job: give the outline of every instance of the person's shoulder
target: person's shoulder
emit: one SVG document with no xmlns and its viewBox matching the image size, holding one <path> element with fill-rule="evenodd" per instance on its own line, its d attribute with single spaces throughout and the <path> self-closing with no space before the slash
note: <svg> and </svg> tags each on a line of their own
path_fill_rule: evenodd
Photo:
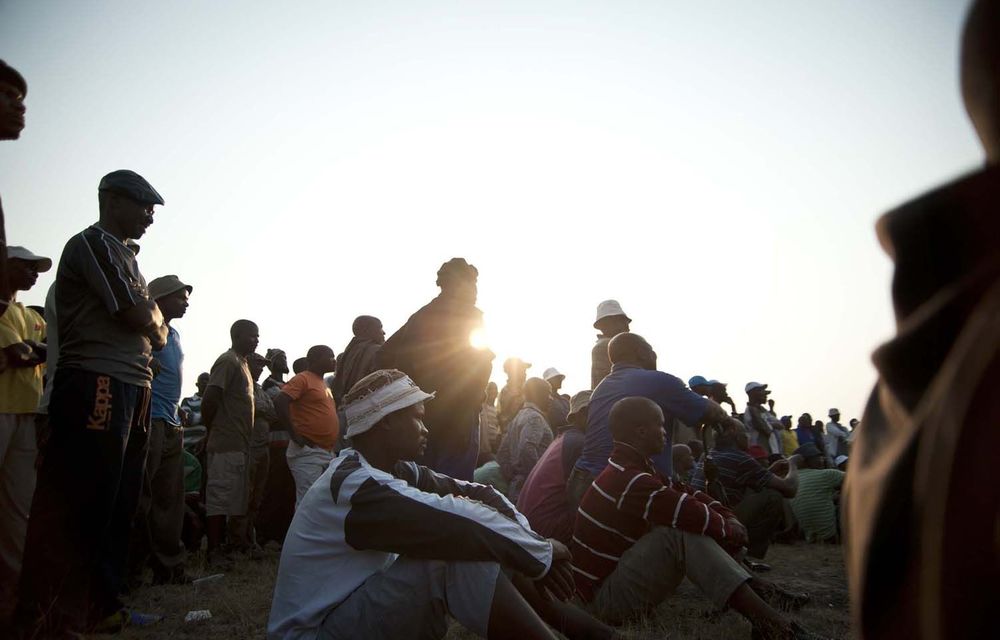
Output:
<svg viewBox="0 0 1000 640">
<path fill-rule="evenodd" d="M 213 364 L 212 369 L 219 367 L 227 367 L 240 366 L 241 363 L 239 357 L 231 350 L 227 350 L 218 356 Z"/>
</svg>

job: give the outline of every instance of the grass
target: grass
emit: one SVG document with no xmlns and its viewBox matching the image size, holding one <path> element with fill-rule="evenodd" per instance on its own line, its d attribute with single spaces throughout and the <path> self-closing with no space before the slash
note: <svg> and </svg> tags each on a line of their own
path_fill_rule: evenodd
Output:
<svg viewBox="0 0 1000 640">
<path fill-rule="evenodd" d="M 278 561 L 278 552 L 270 552 L 264 560 L 243 562 L 221 580 L 204 587 L 188 586 L 142 587 L 131 596 L 128 603 L 140 611 L 166 615 L 164 621 L 151 627 L 127 630 L 121 637 L 131 639 L 155 640 L 170 638 L 260 638 L 264 636 Z M 788 588 L 809 592 L 813 601 L 791 617 L 813 631 L 831 638 L 849 638 L 849 618 L 847 590 L 841 547 L 826 545 L 774 545 L 766 558 L 775 569 L 765 577 Z M 659 608 L 656 616 L 623 629 L 627 637 L 636 640 L 659 638 L 687 639 L 744 640 L 750 638 L 750 626 L 735 612 L 717 612 L 690 582 L 685 581 L 676 594 Z M 184 617 L 189 610 L 211 610 L 212 619 L 185 624 Z M 200 553 L 189 561 L 188 572 L 197 577 L 214 573 L 204 569 Z M 454 624 L 447 635 L 448 640 L 464 640 L 476 637 Z"/>
</svg>

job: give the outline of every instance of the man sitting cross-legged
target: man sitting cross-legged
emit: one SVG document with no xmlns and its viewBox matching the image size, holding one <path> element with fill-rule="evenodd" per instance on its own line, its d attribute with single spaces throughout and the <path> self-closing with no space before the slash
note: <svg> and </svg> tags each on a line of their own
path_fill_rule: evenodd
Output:
<svg viewBox="0 0 1000 640">
<path fill-rule="evenodd" d="M 556 638 L 543 619 L 570 638 L 610 638 L 615 632 L 577 608 L 559 601 L 572 595 L 573 581 L 568 548 L 534 533 L 525 519 L 503 496 L 489 487 L 452 479 L 412 462 L 426 447 L 428 430 L 423 426 L 424 402 L 432 399 L 399 370 L 379 370 L 359 380 L 345 397 L 349 447 L 341 451 L 301 500 L 283 546 L 268 627 L 268 638 L 443 638 L 447 630 L 447 614 L 481 637 L 519 639 Z"/>
<path fill-rule="evenodd" d="M 609 415 L 614 447 L 608 464 L 582 497 L 572 542 L 573 568 L 578 594 L 600 618 L 616 624 L 641 616 L 659 605 L 686 576 L 719 607 L 730 606 L 747 618 L 755 627 L 755 638 L 810 638 L 815 637 L 777 612 L 756 594 L 747 571 L 726 552 L 745 546 L 748 533 L 731 512 L 706 494 L 663 483 L 649 457 L 662 451 L 666 440 L 663 411 L 653 401 L 640 397 L 629 397 L 616 402 Z"/>
</svg>

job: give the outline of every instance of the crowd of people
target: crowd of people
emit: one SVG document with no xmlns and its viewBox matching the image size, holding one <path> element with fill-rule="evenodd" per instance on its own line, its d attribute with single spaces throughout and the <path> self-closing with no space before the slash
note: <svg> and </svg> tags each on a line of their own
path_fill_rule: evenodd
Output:
<svg viewBox="0 0 1000 640">
<path fill-rule="evenodd" d="M 22 246 L 0 243 L 0 613 L 4 631 L 19 637 L 70 637 L 156 623 L 159 617 L 127 608 L 122 597 L 149 578 L 154 585 L 190 583 L 189 555 L 204 549 L 207 568 L 222 571 L 260 557 L 266 542 L 281 548 L 267 632 L 270 638 L 443 637 L 450 616 L 472 632 L 492 638 L 620 638 L 619 625 L 644 618 L 687 577 L 712 604 L 744 615 L 759 638 L 817 638 L 785 614 L 810 599 L 764 578 L 767 549 L 780 540 L 847 545 L 856 630 L 871 637 L 976 636 L 997 598 L 995 529 L 974 525 L 998 513 L 997 483 L 978 481 L 996 451 L 998 314 L 996 241 L 1000 148 L 998 1 L 979 0 L 969 14 L 963 47 L 963 92 L 987 152 L 988 168 L 883 218 L 878 231 L 898 264 L 893 292 L 901 333 L 875 354 L 881 378 L 862 423 L 829 408 L 825 424 L 808 413 L 779 415 L 767 383 L 746 382 L 746 407 L 739 408 L 723 382 L 697 374 L 685 381 L 659 369 L 654 346 L 629 329 L 632 321 L 615 299 L 597 304 L 590 388 L 567 394 L 557 367 L 530 378 L 532 364 L 514 357 L 503 362 L 504 388 L 490 381 L 495 355 L 469 340 L 483 321 L 477 302 L 478 269 L 460 257 L 444 262 L 436 276 L 441 292 L 388 337 L 376 316 L 358 316 L 344 352 L 316 344 L 289 369 L 287 353 L 276 346 L 259 353 L 259 326 L 246 318 L 232 322 L 228 347 L 197 380 L 197 394 L 182 399 L 183 348 L 176 322 L 184 317 L 195 288 L 174 274 L 146 280 L 138 267 L 139 244 L 165 200 L 147 180 L 129 169 L 111 172 L 98 181 L 98 221 L 69 238 L 57 263 Z M 16 70 L 0 61 L 0 139 L 16 139 L 24 125 L 26 82 Z M 27 307 L 16 299 L 54 266 L 57 274 L 42 308 Z M 950 464 L 964 442 L 966 464 Z M 961 234 L 946 215 L 966 221 Z"/>
</svg>

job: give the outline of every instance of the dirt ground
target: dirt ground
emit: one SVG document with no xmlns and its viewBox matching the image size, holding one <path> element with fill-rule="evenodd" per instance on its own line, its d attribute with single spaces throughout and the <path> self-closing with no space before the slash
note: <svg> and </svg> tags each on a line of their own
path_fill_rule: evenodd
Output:
<svg viewBox="0 0 1000 640">
<path fill-rule="evenodd" d="M 120 638 L 154 640 L 170 638 L 260 638 L 264 636 L 278 560 L 278 552 L 271 552 L 266 559 L 254 562 L 246 561 L 220 580 L 206 586 L 180 586 L 146 587 L 139 589 L 128 602 L 139 611 L 164 614 L 164 621 L 148 628 L 127 630 Z M 806 627 L 825 636 L 836 639 L 849 637 L 848 600 L 841 547 L 802 544 L 776 545 L 769 551 L 767 560 L 774 568 L 766 577 L 792 589 L 809 592 L 813 601 L 792 617 Z M 750 626 L 737 613 L 716 611 L 689 582 L 685 582 L 674 596 L 658 609 L 656 617 L 624 629 L 627 637 L 637 640 L 659 638 L 684 639 L 745 640 L 750 638 Z M 185 613 L 195 610 L 209 610 L 212 616 L 209 620 L 185 623 Z M 446 637 L 450 640 L 465 640 L 475 637 L 455 624 Z M 189 562 L 189 572 L 196 576 L 208 575 L 199 556 Z"/>
</svg>

